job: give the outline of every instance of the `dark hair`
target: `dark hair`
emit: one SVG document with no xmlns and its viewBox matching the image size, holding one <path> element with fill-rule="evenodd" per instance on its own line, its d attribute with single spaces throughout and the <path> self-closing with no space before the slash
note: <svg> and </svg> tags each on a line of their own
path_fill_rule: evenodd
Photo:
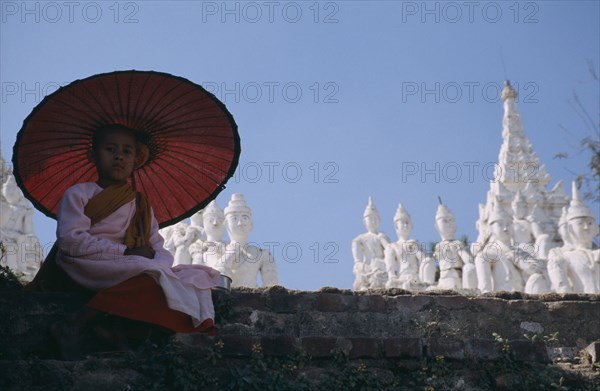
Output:
<svg viewBox="0 0 600 391">
<path fill-rule="evenodd" d="M 112 131 L 122 131 L 129 132 L 133 136 L 136 141 L 141 143 L 147 145 L 148 141 L 146 135 L 133 129 L 127 127 L 123 125 L 117 124 L 111 124 L 107 125 L 103 125 L 97 129 L 94 133 L 92 137 L 92 151 L 96 151 L 98 147 L 102 142 L 105 138 L 106 134 Z"/>
</svg>

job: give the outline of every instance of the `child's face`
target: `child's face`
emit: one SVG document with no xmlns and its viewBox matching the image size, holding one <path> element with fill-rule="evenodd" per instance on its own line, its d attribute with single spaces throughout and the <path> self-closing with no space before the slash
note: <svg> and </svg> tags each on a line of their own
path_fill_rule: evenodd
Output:
<svg viewBox="0 0 600 391">
<path fill-rule="evenodd" d="M 92 152 L 92 159 L 96 166 L 99 178 L 99 182 L 100 186 L 105 187 L 109 185 L 120 185 L 126 183 L 134 169 L 136 154 L 136 140 L 132 134 L 124 130 L 109 130 L 104 136 L 100 143 Z"/>
</svg>

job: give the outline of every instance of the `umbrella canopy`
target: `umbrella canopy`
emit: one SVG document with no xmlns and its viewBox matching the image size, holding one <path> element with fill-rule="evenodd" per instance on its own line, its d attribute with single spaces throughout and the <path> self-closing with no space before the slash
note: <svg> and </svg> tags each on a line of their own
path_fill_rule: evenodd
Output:
<svg viewBox="0 0 600 391">
<path fill-rule="evenodd" d="M 240 152 L 240 142 L 235 121 L 224 105 L 213 95 L 200 86 L 188 80 L 165 73 L 132 70 L 106 73 L 75 81 L 46 97 L 25 120 L 13 148 L 14 177 L 27 198 L 41 211 L 49 217 L 55 218 L 59 200 L 69 187 L 80 182 L 93 182 L 98 179 L 95 167 L 87 158 L 94 132 L 104 125 L 118 124 L 142 132 L 149 141 L 150 156 L 144 165 L 135 170 L 134 179 L 138 190 L 146 195 L 161 227 L 169 225 L 191 215 L 204 207 L 217 196 L 236 169 Z"/>
</svg>

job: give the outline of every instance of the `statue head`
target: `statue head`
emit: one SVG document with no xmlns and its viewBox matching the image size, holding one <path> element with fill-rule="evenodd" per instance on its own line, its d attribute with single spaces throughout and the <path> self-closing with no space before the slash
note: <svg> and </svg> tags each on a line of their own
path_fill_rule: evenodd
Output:
<svg viewBox="0 0 600 391">
<path fill-rule="evenodd" d="M 437 209 L 435 219 L 435 227 L 438 233 L 439 233 L 443 240 L 453 240 L 456 233 L 457 227 L 454 215 L 452 213 L 446 205 L 440 203 Z"/>
<path fill-rule="evenodd" d="M 397 209 L 393 219 L 396 232 L 399 238 L 404 240 L 408 240 L 412 231 L 413 226 L 412 225 L 412 221 L 411 217 L 400 202 Z"/>
<path fill-rule="evenodd" d="M 508 245 L 513 237 L 513 233 L 512 218 L 504 209 L 499 202 L 496 202 L 491 213 L 489 217 L 488 222 L 490 229 L 490 234 L 494 239 L 504 243 Z"/>
<path fill-rule="evenodd" d="M 524 219 L 527 214 L 527 203 L 525 198 L 520 191 L 521 190 L 517 190 L 517 192 L 515 196 L 511 205 L 512 207 L 514 217 L 518 219 Z"/>
<path fill-rule="evenodd" d="M 594 216 L 586 205 L 580 200 L 576 184 L 576 182 L 572 182 L 572 199 L 568 209 L 566 218 L 568 227 L 568 234 L 572 244 L 582 246 L 590 249 L 594 238 L 597 235 L 599 230 Z"/>
<path fill-rule="evenodd" d="M 374 204 L 371 197 L 369 197 L 368 204 L 363 214 L 363 220 L 366 228 L 368 232 L 372 233 L 376 233 L 381 221 L 379 213 Z"/>
<path fill-rule="evenodd" d="M 2 187 L 2 193 L 5 198 L 9 204 L 15 205 L 19 203 L 23 198 L 23 194 L 20 188 L 19 188 L 13 175 L 9 175 L 7 180 Z"/>
<path fill-rule="evenodd" d="M 252 216 L 250 208 L 248 207 L 242 194 L 237 193 L 232 195 L 227 207 L 224 209 L 225 221 L 225 225 L 231 239 L 237 242 L 245 242 L 253 228 Z"/>
<path fill-rule="evenodd" d="M 173 226 L 173 234 L 184 236 L 186 233 L 188 225 L 185 222 L 181 221 L 179 222 Z"/>
<path fill-rule="evenodd" d="M 225 217 L 223 212 L 217 205 L 215 199 L 209 203 L 209 204 L 203 211 L 202 216 L 203 226 L 206 234 L 208 238 L 208 240 L 221 241 L 223 240 L 224 232 L 224 223 Z"/>
</svg>

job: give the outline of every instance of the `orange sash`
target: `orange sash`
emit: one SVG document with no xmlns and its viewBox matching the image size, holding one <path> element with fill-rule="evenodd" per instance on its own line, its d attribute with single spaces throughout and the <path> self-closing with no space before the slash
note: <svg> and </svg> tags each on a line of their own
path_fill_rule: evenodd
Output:
<svg viewBox="0 0 600 391">
<path fill-rule="evenodd" d="M 90 199 L 84 209 L 84 214 L 90 218 L 92 225 L 100 221 L 114 212 L 120 207 L 136 198 L 136 212 L 127 229 L 124 244 L 129 248 L 138 247 L 149 243 L 151 219 L 150 207 L 146 198 L 140 193 L 136 193 L 129 184 L 119 186 L 109 186 Z M 28 291 L 88 291 L 75 282 L 56 264 L 55 259 L 59 246 L 55 243 L 46 258 L 33 280 L 24 287 Z"/>
<path fill-rule="evenodd" d="M 112 214 L 119 208 L 136 198 L 136 209 L 135 214 L 127 229 L 124 243 L 129 249 L 149 244 L 151 218 L 150 207 L 145 196 L 137 192 L 128 184 L 122 185 L 113 185 L 107 187 L 90 199 L 84 209 L 84 214 L 91 219 L 91 226 Z"/>
</svg>

